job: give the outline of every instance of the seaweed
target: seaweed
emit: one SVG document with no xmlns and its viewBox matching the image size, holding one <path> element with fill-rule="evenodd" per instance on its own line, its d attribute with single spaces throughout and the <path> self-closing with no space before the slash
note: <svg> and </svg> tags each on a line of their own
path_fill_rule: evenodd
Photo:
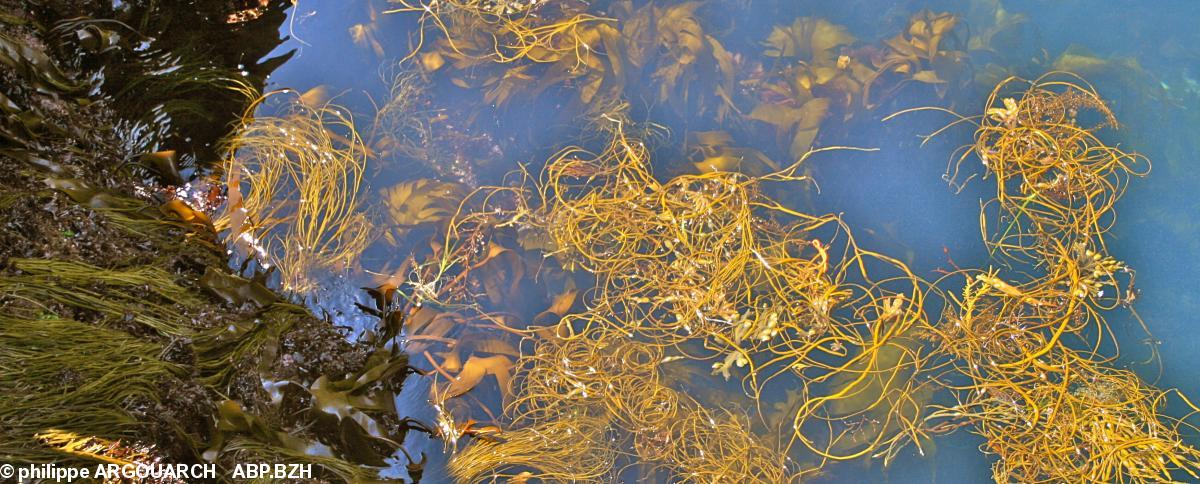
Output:
<svg viewBox="0 0 1200 484">
<path fill-rule="evenodd" d="M 218 230 L 229 230 L 226 239 L 256 256 L 266 266 L 279 268 L 284 291 L 303 295 L 314 288 L 313 274 L 317 271 L 343 269 L 353 263 L 372 239 L 371 222 L 361 210 L 360 193 L 368 151 L 355 128 L 352 116 L 342 108 L 326 103 L 311 107 L 296 99 L 284 106 L 289 112 L 279 116 L 256 116 L 253 111 L 257 104 L 286 92 L 268 93 L 249 107 L 241 125 L 224 145 L 228 155 L 224 173 L 228 190 L 228 200 L 216 223 Z"/>
<path fill-rule="evenodd" d="M 163 381 L 186 376 L 187 368 L 161 360 L 162 345 L 115 330 L 54 316 L 35 320 L 0 314 L 0 383 L 0 420 L 6 423 L 0 431 L 0 452 L 12 459 L 23 462 L 86 461 L 93 456 L 66 454 L 61 447 L 43 442 L 48 432 L 65 432 L 110 440 L 153 443 L 160 437 L 151 430 L 153 416 L 146 413 L 159 399 Z"/>
<path fill-rule="evenodd" d="M 100 313 L 102 322 L 118 326 L 130 323 L 147 327 L 160 334 L 171 336 L 187 336 L 190 332 L 190 322 L 180 317 L 175 305 L 196 305 L 198 299 L 174 283 L 172 275 L 153 267 L 140 267 L 129 269 L 106 269 L 75 262 L 14 259 L 10 263 L 27 274 L 0 277 L 0 286 L 7 297 L 26 300 L 35 305 L 60 304 L 82 311 Z M 127 290 L 135 287 L 144 288 L 159 296 L 158 300 L 144 298 Z"/>
<path fill-rule="evenodd" d="M 1186 420 L 1200 410 L 1178 391 L 1157 389 L 1132 372 L 1113 367 L 1120 353 L 1104 313 L 1119 308 L 1132 308 L 1134 270 L 1108 253 L 1107 234 L 1113 225 L 1115 206 L 1131 179 L 1149 173 L 1149 160 L 1106 143 L 1103 134 L 1119 125 L 1112 111 L 1091 85 L 1072 73 L 1052 72 L 1031 81 L 1011 76 L 995 86 L 979 116 L 967 117 L 942 108 L 917 108 L 896 114 L 927 110 L 951 114 L 956 119 L 931 137 L 960 124 L 974 127 L 974 142 L 953 155 L 945 178 L 956 188 L 978 176 L 962 165 L 967 158 L 979 159 L 986 178 L 994 179 L 995 196 L 981 205 L 980 230 L 995 266 L 984 270 L 954 268 L 939 283 L 961 275 L 965 280 L 961 294 L 945 293 L 947 303 L 941 321 L 929 328 L 931 338 L 952 360 L 953 372 L 966 377 L 967 383 L 955 386 L 955 404 L 934 406 L 927 419 L 948 428 L 965 426 L 986 439 L 985 448 L 999 456 L 992 473 L 996 481 L 1167 481 L 1185 473 L 1194 479 L 1200 466 L 1200 450 L 1184 442 L 1183 434 L 1196 428 Z M 1183 419 L 1160 412 L 1169 400 L 1188 412 Z M 1146 328 L 1134 310 L 1132 317 Z"/>
</svg>

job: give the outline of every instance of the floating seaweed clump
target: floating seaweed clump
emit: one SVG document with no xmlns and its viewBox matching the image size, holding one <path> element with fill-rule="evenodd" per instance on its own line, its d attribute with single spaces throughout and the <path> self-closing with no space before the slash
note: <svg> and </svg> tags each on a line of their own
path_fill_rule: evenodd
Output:
<svg viewBox="0 0 1200 484">
<path fill-rule="evenodd" d="M 512 406 L 514 430 L 502 432 L 496 440 L 476 440 L 454 456 L 449 469 L 456 478 L 467 481 L 507 478 L 565 480 L 601 482 L 619 478 L 623 457 L 667 471 L 670 475 L 699 480 L 732 480 L 742 482 L 783 482 L 790 472 L 780 456 L 748 431 L 748 423 L 732 414 L 714 414 L 664 383 L 657 367 L 663 355 L 658 348 L 629 340 L 621 334 L 596 327 L 585 333 L 539 343 L 534 354 L 522 359 L 527 366 L 517 374 L 523 386 Z M 632 448 L 635 456 L 623 456 Z"/>
<path fill-rule="evenodd" d="M 1169 400 L 1181 403 L 1192 412 L 1199 410 L 1179 394 L 1149 387 L 1132 372 L 1103 368 L 1069 353 L 1048 358 L 1059 369 L 1047 371 L 1047 377 L 986 376 L 979 379 L 968 398 L 956 406 L 935 412 L 930 417 L 970 421 L 974 432 L 986 438 L 984 449 L 997 455 L 999 459 L 992 468 L 995 481 L 1043 482 L 1048 481 L 1087 482 L 1163 482 L 1181 470 L 1194 477 L 1200 465 L 1200 451 L 1184 442 L 1180 433 L 1193 431 L 1192 425 L 1159 413 Z"/>
<path fill-rule="evenodd" d="M 788 450 L 794 443 L 829 459 L 849 459 L 872 454 L 894 456 L 900 448 L 928 436 L 919 416 L 929 392 L 917 377 L 925 359 L 910 331 L 922 318 L 923 283 L 899 261 L 859 248 L 836 216 L 810 216 L 774 202 L 760 187 L 766 181 L 801 181 L 796 165 L 755 178 L 728 171 L 679 176 L 663 182 L 651 175 L 646 145 L 624 134 L 623 123 L 614 121 L 609 143 L 596 154 L 575 147 L 558 153 L 538 177 L 519 176 L 526 184 L 475 192 L 480 201 L 456 214 L 447 233 L 447 247 L 472 244 L 475 225 L 483 223 L 539 234 L 547 254 L 593 279 L 583 297 L 587 310 L 571 313 L 572 292 L 552 316 L 530 325 L 498 316 L 489 319 L 503 330 L 524 334 L 535 349 L 518 356 L 505 413 L 509 430 L 472 441 L 451 461 L 452 472 L 465 481 L 491 477 L 599 480 L 616 478 L 628 464 L 646 464 L 645 471 L 686 479 L 775 482 L 817 471 L 788 464 Z M 662 363 L 680 359 L 685 366 L 704 364 L 726 379 L 738 374 L 749 402 L 759 402 L 767 385 L 796 385 L 808 398 L 792 409 L 784 430 L 788 444 L 777 446 L 736 413 L 710 409 L 708 403 L 674 389 L 664 380 Z M 603 428 L 608 441 L 557 439 L 585 421 Z M 444 392 L 434 392 L 433 400 L 441 410 L 463 393 L 454 387 L 467 376 L 469 362 Z M 877 418 L 884 425 L 851 427 L 838 421 Z M 442 435 L 456 432 L 453 417 L 443 410 Z M 476 267 L 462 259 L 456 267 Z"/>
<path fill-rule="evenodd" d="M 985 178 L 994 178 L 997 195 L 983 206 L 980 228 L 990 252 L 1004 267 L 1021 271 L 1011 276 L 999 270 L 977 271 L 958 269 L 953 274 L 967 277 L 961 296 L 947 293 L 942 320 L 927 330 L 941 352 L 951 356 L 952 373 L 968 379 L 957 389 L 956 405 L 941 406 L 927 417 L 951 427 L 967 426 L 986 439 L 984 448 L 1000 457 L 992 469 L 995 481 L 1134 482 L 1172 481 L 1185 474 L 1195 478 L 1200 467 L 1200 452 L 1182 438 L 1196 428 L 1185 420 L 1200 410 L 1180 393 L 1155 388 L 1130 371 L 1111 368 L 1118 356 L 1104 312 L 1121 307 L 1130 308 L 1134 300 L 1133 270 L 1107 253 L 1106 236 L 1114 221 L 1114 207 L 1132 176 L 1144 175 L 1150 167 L 1144 158 L 1108 145 L 1101 139 L 1101 129 L 1118 127 L 1112 112 L 1091 86 L 1072 74 L 1052 73 L 1032 81 L 1010 78 L 996 85 L 981 116 L 957 118 L 950 126 L 965 123 L 975 126 L 975 140 L 952 158 L 946 179 L 956 186 L 978 176 L 972 173 L 963 180 L 965 159 L 973 157 L 982 163 Z M 1170 400 L 1188 412 L 1183 419 L 1160 413 Z M 1008 96 L 1015 86 L 1025 86 Z"/>
</svg>

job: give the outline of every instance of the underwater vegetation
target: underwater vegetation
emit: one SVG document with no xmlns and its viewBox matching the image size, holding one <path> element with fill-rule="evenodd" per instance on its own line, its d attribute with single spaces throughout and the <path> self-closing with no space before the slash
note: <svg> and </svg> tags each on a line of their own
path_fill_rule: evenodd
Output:
<svg viewBox="0 0 1200 484">
<path fill-rule="evenodd" d="M 878 459 L 888 465 L 907 448 L 923 455 L 934 437 L 963 428 L 981 434 L 997 457 L 996 480 L 1164 479 L 1194 466 L 1194 451 L 1179 437 L 1187 423 L 1159 412 L 1178 393 L 1159 390 L 1114 365 L 1102 312 L 1131 304 L 1132 271 L 1107 254 L 1102 235 L 1113 225 L 1112 209 L 1131 177 L 1145 174 L 1146 160 L 1102 143 L 1100 128 L 1117 122 L 1095 91 L 1078 80 L 1035 81 L 1023 95 L 1011 93 L 1015 79 L 1000 81 L 981 116 L 955 118 L 978 127 L 974 143 L 953 161 L 947 177 L 958 184 L 974 177 L 963 160 L 974 155 L 997 182 L 996 198 L 984 205 L 981 231 L 999 268 L 956 271 L 934 282 L 917 277 L 902 261 L 861 247 L 838 215 L 812 215 L 774 199 L 771 185 L 809 183 L 810 157 L 837 156 L 837 149 L 813 148 L 825 126 L 870 112 L 915 84 L 946 98 L 997 72 L 974 72 L 968 53 L 987 50 L 1022 20 L 993 8 L 994 25 L 968 36 L 956 15 L 926 11 L 910 16 L 902 32 L 877 42 L 859 40 L 846 28 L 816 17 L 798 17 L 763 32 L 759 61 L 727 49 L 703 2 L 644 5 L 615 1 L 602 10 L 571 3 L 515 5 L 480 2 L 398 3 L 384 14 L 410 14 L 419 25 L 410 58 L 384 74 L 387 96 L 365 117 L 333 104 L 322 89 L 269 94 L 254 103 L 224 147 L 229 200 L 214 227 L 263 267 L 276 268 L 283 288 L 295 295 L 315 290 L 321 271 L 372 273 L 374 306 L 363 305 L 381 324 L 363 333 L 382 376 L 408 372 L 408 361 L 430 372 L 433 424 L 402 423 L 394 433 L 376 431 L 396 411 L 373 373 L 309 381 L 271 380 L 270 388 L 308 394 L 319 426 L 337 438 L 318 441 L 275 430 L 266 421 L 272 411 L 250 411 L 232 400 L 221 403 L 213 451 L 258 452 L 280 459 L 348 454 L 370 467 L 401 445 L 409 428 L 441 440 L 452 455 L 448 471 L 459 480 L 529 479 L 603 481 L 634 475 L 648 478 L 777 482 L 821 474 L 834 461 Z M 439 80 L 476 93 L 496 110 L 555 91 L 565 92 L 591 132 L 537 169 L 521 169 L 494 186 L 478 186 L 470 168 L 446 168 L 473 140 L 443 143 L 456 128 L 426 90 Z M 207 333 L 199 339 L 206 382 L 219 387 L 236 383 L 220 361 L 267 351 L 287 328 L 287 318 L 267 318 L 268 324 Z M 631 119 L 648 114 L 699 119 L 665 174 L 650 167 L 673 132 Z M 265 308 L 278 306 L 259 275 L 250 286 L 215 273 L 207 283 L 220 298 Z M 438 176 L 367 188 L 375 163 L 421 162 Z M 360 257 L 378 238 L 402 254 L 378 268 Z M 375 26 L 351 28 L 354 42 L 377 53 L 385 47 Z M 738 391 L 701 393 L 677 382 L 682 373 L 700 384 L 733 381 Z M 373 472 L 329 460 L 329 472 L 353 481 Z M 468 126 L 488 117 L 476 111 L 459 121 Z M 776 148 L 755 150 L 757 131 Z M 966 278 L 962 294 L 946 288 Z"/>
<path fill-rule="evenodd" d="M 410 53 L 427 74 L 444 76 L 456 87 L 484 93 L 480 101 L 502 111 L 516 99 L 527 100 L 566 89 L 576 97 L 571 106 L 589 118 L 633 109 L 635 118 L 649 117 L 679 120 L 690 130 L 735 132 L 737 138 L 755 138 L 764 126 L 774 130 L 776 143 L 782 150 L 772 157 L 797 160 L 813 145 L 825 119 L 848 119 L 857 112 L 874 109 L 912 83 L 930 85 L 939 97 L 966 89 L 975 75 L 968 61 L 967 37 L 954 13 L 923 11 L 911 17 L 904 32 L 876 43 L 860 41 L 845 27 L 817 17 L 801 17 L 763 33 L 745 33 L 761 37 L 755 56 L 732 50 L 719 38 L 733 28 L 715 21 L 721 8 L 701 1 L 638 5 L 627 1 L 602 2 L 602 6 L 570 2 L 536 2 L 516 8 L 498 8 L 488 2 L 433 2 L 428 4 L 404 1 L 383 13 L 416 16 L 417 25 Z M 1019 25 L 1019 21 L 999 13 L 984 24 L 990 27 L 978 45 Z"/>
<path fill-rule="evenodd" d="M 227 146 L 226 176 L 229 189 L 224 215 L 218 219 L 218 230 L 229 230 L 228 239 L 264 259 L 265 267 L 279 267 L 282 289 L 301 294 L 312 289 L 314 284 L 308 273 L 315 270 L 349 266 L 371 241 L 371 226 L 357 199 L 365 168 L 367 148 L 354 129 L 353 120 L 347 111 L 324 101 L 309 106 L 302 97 L 288 101 L 286 112 L 274 117 L 248 115 Z M 288 95 L 267 93 L 250 107 L 276 96 Z"/>
<path fill-rule="evenodd" d="M 1162 389 L 1122 365 L 1112 313 L 1135 313 L 1134 268 L 1108 250 L 1117 204 L 1133 180 L 1149 173 L 1149 160 L 1112 142 L 1117 116 L 1097 90 L 1075 74 L 1056 72 L 1026 81 L 1016 70 L 1100 73 L 1138 67 L 1134 61 L 1093 57 L 1078 48 L 1034 59 L 1007 47 L 1026 20 L 991 1 L 973 2 L 969 12 L 905 11 L 881 38 L 868 38 L 826 18 L 791 15 L 751 28 L 730 15 L 759 5 L 710 2 L 393 1 L 341 34 L 381 63 L 382 98 L 368 95 L 369 107 L 328 86 L 261 93 L 264 75 L 290 55 L 260 61 L 276 44 L 286 2 L 247 2 L 202 18 L 259 40 L 237 56 L 219 47 L 185 56 L 195 39 L 154 44 L 188 15 L 160 23 L 136 1 L 117 18 L 77 17 L 54 24 L 45 34 L 107 60 L 100 79 L 75 80 L 96 56 L 64 66 L 19 35 L 0 35 L 0 61 L 28 87 L 1 91 L 3 155 L 21 169 L 0 177 L 0 215 L 42 210 L 95 223 L 0 230 L 4 241 L 107 236 L 116 244 L 43 260 L 37 248 L 0 247 L 0 452 L 23 461 L 138 462 L 310 462 L 327 481 L 368 482 L 400 475 L 419 482 L 429 455 L 411 451 L 413 430 L 446 451 L 445 475 L 458 481 L 619 481 L 792 482 L 821 477 L 854 462 L 890 466 L 912 453 L 931 458 L 938 438 L 958 431 L 977 435 L 997 482 L 1158 482 L 1197 478 L 1200 453 L 1193 445 L 1195 406 L 1181 391 Z M 950 160 L 945 178 L 956 191 L 972 180 L 995 184 L 979 210 L 987 267 L 952 267 L 928 281 L 901 259 L 872 249 L 842 215 L 797 206 L 795 192 L 817 186 L 813 165 L 871 150 L 829 145 L 850 123 L 872 123 L 884 108 L 898 112 L 884 120 L 939 112 L 952 120 L 925 140 L 971 130 L 971 139 Z M 73 135 L 35 96 L 84 100 L 91 89 L 121 107 L 122 138 L 95 150 L 109 157 L 93 163 L 51 153 Z M 309 314 L 329 280 L 371 281 L 356 309 L 369 324 L 344 333 L 340 313 Z M 550 103 L 561 118 L 527 125 L 530 136 L 494 136 L 481 127 L 519 119 L 526 104 Z M 413 374 L 433 413 L 428 422 L 410 418 L 396 402 Z M 179 119 L 208 125 L 228 118 L 220 144 L 188 141 Z M 415 25 L 400 61 L 383 59 L 396 48 L 381 25 L 389 17 Z M 173 189 L 206 177 L 222 180 L 202 196 Z M 955 104 L 980 87 L 991 92 L 980 106 Z M 946 106 L 904 109 L 903 93 Z M 495 180 L 484 168 L 521 159 Z M 110 71 L 120 64 L 144 67 L 128 78 Z M 220 159 L 212 174 L 187 169 Z M 113 165 L 116 179 L 88 175 Z M 466 108 L 446 93 L 467 93 Z M 214 91 L 222 102 L 196 102 Z"/>
<path fill-rule="evenodd" d="M 925 359 L 910 330 L 920 321 L 924 284 L 894 259 L 859 248 L 837 217 L 806 215 L 772 200 L 760 187 L 765 182 L 800 182 L 799 164 L 757 178 L 731 172 L 708 172 L 660 181 L 651 174 L 647 146 L 624 132 L 625 121 L 609 118 L 608 144 L 595 154 L 578 147 L 562 150 L 537 176 L 517 171 L 509 185 L 476 189 L 456 206 L 431 200 L 404 210 L 441 225 L 425 251 L 410 256 L 375 289 L 407 329 L 405 351 L 431 366 L 436 381 L 429 396 L 439 414 L 433 431 L 454 450 L 450 470 L 463 480 L 492 477 L 605 480 L 644 463 L 643 472 L 712 479 L 777 481 L 818 471 L 787 461 L 786 446 L 797 445 L 839 460 L 872 453 L 891 455 L 925 435 L 917 405 L 931 392 L 913 378 Z M 698 361 L 724 380 L 737 375 L 746 394 L 758 396 L 767 385 L 792 385 L 807 397 L 771 419 L 770 433 L 784 428 L 786 444 L 759 435 L 767 419 L 718 410 L 667 385 L 665 374 Z M 551 290 L 538 310 L 503 309 L 532 286 Z M 433 183 L 418 181 L 390 189 L 389 199 L 408 200 Z M 480 386 L 490 387 L 493 376 L 504 414 L 494 414 Z M 401 333 L 393 324 L 366 339 L 387 342 Z M 601 440 L 546 438 L 576 433 L 605 435 Z M 883 425 L 843 425 L 846 418 L 868 421 L 877 416 Z"/>
<path fill-rule="evenodd" d="M 1012 80 L 999 85 L 984 114 L 955 122 L 976 124 L 976 143 L 951 163 L 951 181 L 965 156 L 977 156 L 1000 188 L 996 200 L 983 205 L 983 232 L 1000 267 L 983 271 L 957 268 L 937 281 L 925 282 L 896 260 L 858 247 L 837 217 L 808 215 L 772 201 L 757 186 L 770 180 L 801 181 L 796 165 L 759 177 L 718 171 L 659 180 L 648 172 L 646 145 L 626 135 L 615 118 L 609 145 L 597 153 L 569 147 L 550 161 L 539 175 L 517 172 L 518 185 L 477 190 L 450 224 L 445 240 L 471 240 L 481 220 L 523 232 L 567 271 L 590 276 L 583 306 L 545 325 L 481 314 L 502 332 L 517 332 L 532 350 L 499 365 L 431 361 L 451 382 L 431 394 L 444 436 L 459 428 L 475 438 L 452 456 L 449 471 L 460 480 L 530 479 L 608 481 L 629 472 L 687 479 L 778 482 L 819 472 L 829 462 L 874 457 L 889 463 L 907 445 L 921 450 L 933 437 L 966 428 L 986 438 L 984 449 L 999 456 L 993 470 L 996 481 L 1160 481 L 1195 471 L 1200 454 L 1181 437 L 1194 429 L 1185 419 L 1198 409 L 1179 392 L 1158 390 L 1129 371 L 1115 368 L 1103 312 L 1131 305 L 1126 284 L 1133 271 L 1103 252 L 1114 199 L 1123 192 L 1125 176 L 1144 174 L 1143 160 L 1101 142 L 1101 126 L 1116 124 L 1101 98 L 1077 77 L 1062 75 L 1031 81 Z M 783 404 L 783 419 L 751 411 L 721 415 L 701 400 L 662 385 L 667 367 L 701 361 L 724 379 L 737 376 L 752 409 L 770 384 L 795 389 L 796 402 Z M 459 426 L 450 406 L 485 375 L 494 374 L 505 396 L 502 427 Z M 1007 224 L 988 230 L 993 205 L 1005 212 Z M 1169 401 L 1188 412 L 1183 419 L 1161 413 Z M 1100 113 L 1096 126 L 1078 124 L 1088 109 Z M 968 279 L 960 295 L 946 289 L 960 277 Z M 794 445 L 816 460 L 792 460 Z M 451 264 L 467 271 L 476 266 L 467 257 Z M 1007 98 L 1014 82 L 1030 86 Z"/>
<path fill-rule="evenodd" d="M 425 74 L 477 92 L 498 109 L 521 97 L 566 87 L 599 133 L 559 151 L 539 170 L 520 169 L 498 184 L 473 191 L 458 205 L 432 197 L 406 202 L 433 181 L 410 182 L 388 192 L 396 220 L 419 217 L 443 228 L 424 257 L 411 257 L 387 279 L 409 301 L 411 347 L 446 381 L 430 390 L 441 434 L 454 452 L 448 469 L 460 481 L 527 479 L 606 481 L 630 475 L 659 478 L 774 482 L 819 474 L 834 461 L 878 459 L 887 465 L 906 448 L 923 454 L 934 437 L 965 428 L 986 438 L 985 451 L 997 454 L 996 481 L 1169 480 L 1195 468 L 1195 450 L 1183 441 L 1191 424 L 1161 411 L 1169 400 L 1175 412 L 1197 410 L 1179 392 L 1159 390 L 1116 365 L 1115 342 L 1103 314 L 1132 304 L 1132 269 L 1108 254 L 1104 236 L 1114 223 L 1113 208 L 1132 178 L 1148 173 L 1146 158 L 1105 144 L 1104 129 L 1117 127 L 1115 116 L 1092 87 L 1070 74 L 1025 81 L 972 67 L 971 52 L 990 51 L 1025 20 L 996 6 L 971 14 L 993 23 L 965 33 L 957 15 L 925 11 L 910 17 L 903 32 L 872 45 L 825 19 L 801 17 L 771 29 L 761 55 L 777 64 L 748 65 L 709 31 L 702 3 L 635 6 L 617 1 L 598 11 L 568 4 L 508 9 L 465 3 L 405 4 L 387 13 L 411 13 L 422 27 L 411 54 Z M 809 214 L 772 199 L 770 183 L 811 183 L 804 170 L 812 157 L 836 156 L 838 149 L 812 149 L 822 126 L 878 107 L 911 85 L 927 85 L 937 98 L 970 89 L 975 81 L 995 89 L 985 108 L 948 126 L 975 125 L 975 140 L 954 158 L 946 176 L 956 187 L 976 177 L 996 179 L 996 196 L 982 206 L 981 231 L 995 268 L 954 270 L 928 282 L 895 258 L 860 247 L 838 216 Z M 649 113 L 711 119 L 666 166 L 684 166 L 684 174 L 657 174 L 648 160 L 664 153 L 654 123 L 635 123 L 628 98 L 653 99 Z M 547 310 L 532 316 L 485 308 L 517 296 L 518 281 L 528 276 L 530 251 L 543 253 L 539 273 L 567 277 L 568 286 L 538 303 Z M 739 382 L 741 404 L 671 388 L 669 375 L 708 377 Z M 789 164 L 739 143 L 752 123 L 770 127 Z M 483 403 L 486 378 L 494 376 L 501 415 Z M 785 402 L 767 395 L 788 388 Z M 731 449 L 744 460 L 720 458 Z"/>
</svg>

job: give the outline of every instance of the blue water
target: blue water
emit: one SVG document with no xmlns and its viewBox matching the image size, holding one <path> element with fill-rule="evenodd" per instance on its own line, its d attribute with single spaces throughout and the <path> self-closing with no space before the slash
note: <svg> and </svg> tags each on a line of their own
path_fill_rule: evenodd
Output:
<svg viewBox="0 0 1200 484">
<path fill-rule="evenodd" d="M 1111 254 L 1135 268 L 1141 295 L 1135 307 L 1154 335 L 1149 339 L 1135 322 L 1121 311 L 1107 316 L 1122 342 L 1123 363 L 1145 360 L 1152 344 L 1161 356 L 1163 371 L 1159 380 L 1159 366 L 1134 364 L 1130 367 L 1161 387 L 1177 387 L 1190 395 L 1200 395 L 1200 381 L 1192 376 L 1200 364 L 1200 197 L 1200 63 L 1200 1 L 1009 1 L 1000 2 L 1008 12 L 1028 17 L 1002 53 L 972 53 L 972 64 L 1023 65 L 1019 72 L 1033 77 L 1041 73 L 1032 58 L 1053 59 L 1069 48 L 1086 50 L 1100 58 L 1129 57 L 1142 69 L 1123 68 L 1083 73 L 1109 102 L 1123 125 L 1108 141 L 1150 157 L 1154 169 L 1147 178 L 1134 179 L 1117 208 L 1118 222 L 1109 236 Z M 795 187 L 795 197 L 816 213 L 841 213 L 865 247 L 901 258 L 919 275 L 933 279 L 936 269 L 947 267 L 947 256 L 963 267 L 986 267 L 988 262 L 978 229 L 979 203 L 994 193 L 989 181 L 974 181 L 958 195 L 941 179 L 952 150 L 971 141 L 969 129 L 951 130 L 922 147 L 918 137 L 942 126 L 948 118 L 925 112 L 882 123 L 881 118 L 899 109 L 925 105 L 950 107 L 966 114 L 980 113 L 989 87 L 977 87 L 944 99 L 919 88 L 905 90 L 874 111 L 860 112 L 842 127 L 824 129 L 816 145 L 849 145 L 879 149 L 875 152 L 819 155 L 810 164 L 821 191 Z M 298 53 L 271 76 L 268 87 L 306 90 L 321 84 L 342 95 L 339 102 L 360 113 L 371 113 L 367 96 L 380 98 L 387 92 L 379 70 L 409 53 L 409 36 L 416 17 L 379 14 L 388 4 L 376 1 L 298 0 L 283 31 L 292 37 L 279 51 L 296 49 Z M 773 24 L 787 24 L 795 16 L 818 16 L 846 26 L 865 44 L 895 35 L 914 12 L 924 8 L 967 15 L 986 8 L 989 2 L 848 0 L 839 2 L 768 2 L 761 14 L 736 19 L 739 32 L 757 31 L 765 35 Z M 542 161 L 573 129 L 552 98 L 513 105 L 491 125 L 471 128 L 493 138 L 499 150 L 473 173 L 473 183 L 489 184 L 518 163 Z M 936 441 L 936 451 L 921 459 L 911 450 L 887 471 L 857 463 L 830 466 L 829 482 L 990 482 L 990 457 L 979 451 L 981 440 L 962 431 Z M 330 309 L 354 325 L 352 303 L 362 280 L 331 279 L 313 304 Z M 421 414 L 428 383 L 414 381 L 401 397 L 402 407 Z M 356 24 L 369 24 L 385 55 L 354 43 L 348 30 Z M 384 167 L 372 179 L 376 189 L 422 172 Z M 441 87 L 434 91 L 438 99 L 460 107 L 479 95 Z M 425 480 L 439 483 L 437 443 L 409 442 L 434 454 Z M 753 46 L 762 39 L 720 39 L 728 46 Z M 678 119 L 655 119 L 665 123 L 680 123 Z"/>
</svg>

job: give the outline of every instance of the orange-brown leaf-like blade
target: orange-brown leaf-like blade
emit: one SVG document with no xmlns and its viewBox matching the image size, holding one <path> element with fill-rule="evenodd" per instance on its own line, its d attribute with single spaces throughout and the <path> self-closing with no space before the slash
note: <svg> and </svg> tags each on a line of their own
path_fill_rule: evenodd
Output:
<svg viewBox="0 0 1200 484">
<path fill-rule="evenodd" d="M 455 380 L 447 387 L 446 395 L 451 398 L 463 395 L 478 385 L 486 375 L 490 374 L 496 377 L 502 388 L 507 392 L 507 386 L 511 377 L 512 361 L 507 357 L 499 355 L 488 357 L 471 356 L 463 366 L 462 371 L 457 375 Z"/>
</svg>

